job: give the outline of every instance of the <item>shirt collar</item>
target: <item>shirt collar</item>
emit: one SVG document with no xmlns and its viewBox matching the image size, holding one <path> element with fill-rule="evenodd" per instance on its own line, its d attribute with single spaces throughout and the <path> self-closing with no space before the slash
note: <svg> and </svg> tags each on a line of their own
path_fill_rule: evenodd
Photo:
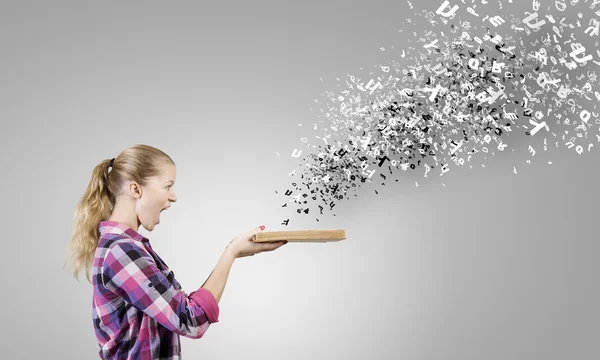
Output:
<svg viewBox="0 0 600 360">
<path fill-rule="evenodd" d="M 114 221 L 105 220 L 100 222 L 98 226 L 101 238 L 105 234 L 109 233 L 116 234 L 131 238 L 131 239 L 144 242 L 149 242 L 149 239 L 141 235 L 141 234 L 124 224 Z"/>
</svg>

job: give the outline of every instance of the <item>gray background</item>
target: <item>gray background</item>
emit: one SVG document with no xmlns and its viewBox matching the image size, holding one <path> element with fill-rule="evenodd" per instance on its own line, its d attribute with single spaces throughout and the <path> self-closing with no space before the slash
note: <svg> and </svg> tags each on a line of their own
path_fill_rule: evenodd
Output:
<svg viewBox="0 0 600 360">
<path fill-rule="evenodd" d="M 314 99 L 325 90 L 336 91 L 336 78 L 359 73 L 395 56 L 379 47 L 401 49 L 407 38 L 398 32 L 410 11 L 405 1 L 372 2 L 322 1 L 282 2 L 172 2 L 4 1 L 0 12 L 2 157 L 3 223 L 2 358 L 98 359 L 91 315 L 91 287 L 81 274 L 79 284 L 62 267 L 71 232 L 74 207 L 88 184 L 93 166 L 135 143 L 149 144 L 165 151 L 177 162 L 176 204 L 161 216 L 161 224 L 151 233 L 140 227 L 188 293 L 201 286 L 231 238 L 264 223 L 267 231 L 294 229 L 347 229 L 347 240 L 335 243 L 289 244 L 277 251 L 235 261 L 221 303 L 220 320 L 199 341 L 181 337 L 185 359 L 534 359 L 597 358 L 600 328 L 597 226 L 597 146 L 584 155 L 553 145 L 531 157 L 524 142 L 512 142 L 513 151 L 498 152 L 472 169 L 454 167 L 443 178 L 405 172 L 384 187 L 368 184 L 334 208 L 336 216 L 296 216 L 281 206 L 297 161 L 289 156 L 316 120 Z M 442 2 L 422 2 L 433 12 Z M 280 222 L 290 217 L 287 228 Z"/>
</svg>

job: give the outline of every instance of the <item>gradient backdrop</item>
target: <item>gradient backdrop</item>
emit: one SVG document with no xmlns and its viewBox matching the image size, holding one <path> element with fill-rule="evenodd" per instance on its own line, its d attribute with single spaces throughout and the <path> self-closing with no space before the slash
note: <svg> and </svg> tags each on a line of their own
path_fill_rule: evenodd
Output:
<svg viewBox="0 0 600 360">
<path fill-rule="evenodd" d="M 510 150 L 473 162 L 473 168 L 451 166 L 451 172 L 423 179 L 422 171 L 402 172 L 385 186 L 363 185 L 350 200 L 338 201 L 333 216 L 300 215 L 280 206 L 288 199 L 282 195 L 293 180 L 288 174 L 301 166 L 290 155 L 295 147 L 309 150 L 299 139 L 311 135 L 319 104 L 314 102 L 323 91 L 337 91 L 337 77 L 368 73 L 376 65 L 397 57 L 398 51 L 407 44 L 407 34 L 398 31 L 412 11 L 406 2 L 290 1 L 184 2 L 4 1 L 0 9 L 2 158 L 3 230 L 1 353 L 2 359 L 96 359 L 98 350 L 91 317 L 91 287 L 82 273 L 79 284 L 62 267 L 72 229 L 73 211 L 97 164 L 136 143 L 150 144 L 168 153 L 177 162 L 176 202 L 154 231 L 139 230 L 173 270 L 187 293 L 197 289 L 207 278 L 225 247 L 235 236 L 262 224 L 269 230 L 346 229 L 348 239 L 335 243 L 289 244 L 278 250 L 235 261 L 220 304 L 220 320 L 199 341 L 181 337 L 184 359 L 591 359 L 600 357 L 600 296 L 597 227 L 599 145 L 584 155 L 553 145 L 531 157 L 525 141 L 508 141 Z M 435 11 L 442 1 L 422 1 L 417 5 Z M 520 14 L 532 7 L 524 0 Z"/>
</svg>

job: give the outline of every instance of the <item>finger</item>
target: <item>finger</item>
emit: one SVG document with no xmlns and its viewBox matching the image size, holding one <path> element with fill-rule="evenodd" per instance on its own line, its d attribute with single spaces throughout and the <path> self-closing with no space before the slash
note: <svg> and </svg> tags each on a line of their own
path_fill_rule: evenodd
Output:
<svg viewBox="0 0 600 360">
<path fill-rule="evenodd" d="M 273 242 L 268 245 L 267 247 L 268 251 L 271 251 L 276 249 L 282 246 L 287 242 L 284 241 L 276 241 L 278 242 Z"/>
<path fill-rule="evenodd" d="M 249 237 L 249 239 L 251 239 L 258 233 L 264 230 L 264 225 L 262 225 L 255 228 L 250 232 L 248 233 Z"/>
</svg>

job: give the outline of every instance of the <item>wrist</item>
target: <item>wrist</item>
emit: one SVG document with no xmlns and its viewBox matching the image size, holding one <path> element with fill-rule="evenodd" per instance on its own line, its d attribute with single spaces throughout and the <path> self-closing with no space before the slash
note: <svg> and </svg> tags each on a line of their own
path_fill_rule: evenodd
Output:
<svg viewBox="0 0 600 360">
<path fill-rule="evenodd" d="M 232 260 L 232 261 L 236 259 L 237 258 L 237 254 L 230 248 L 232 247 L 227 247 L 224 251 L 222 256 L 226 258 L 228 258 Z"/>
</svg>

